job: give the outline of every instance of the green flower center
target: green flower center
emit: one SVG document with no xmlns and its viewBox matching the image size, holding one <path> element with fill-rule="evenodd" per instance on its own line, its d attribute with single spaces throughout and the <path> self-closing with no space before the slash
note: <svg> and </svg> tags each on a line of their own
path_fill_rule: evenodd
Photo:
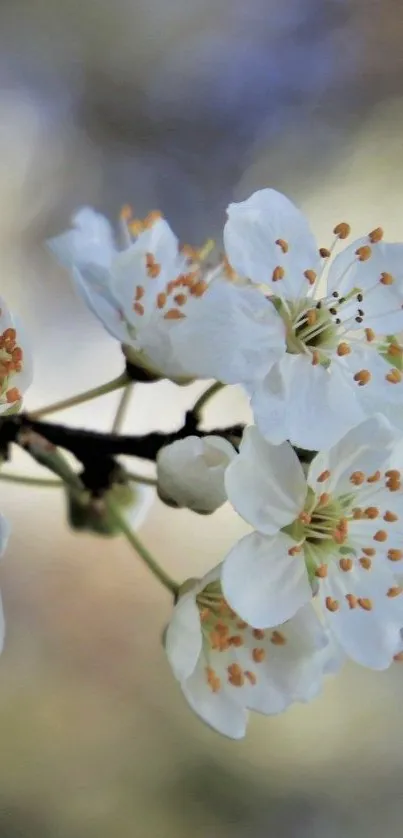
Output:
<svg viewBox="0 0 403 838">
<path fill-rule="evenodd" d="M 329 364 L 328 350 L 334 350 L 338 342 L 338 328 L 333 316 L 329 309 L 320 303 L 308 298 L 303 298 L 297 301 L 284 300 L 274 296 L 273 303 L 277 311 L 283 320 L 286 328 L 286 341 L 287 351 L 291 354 L 311 354 L 314 363 Z"/>
</svg>

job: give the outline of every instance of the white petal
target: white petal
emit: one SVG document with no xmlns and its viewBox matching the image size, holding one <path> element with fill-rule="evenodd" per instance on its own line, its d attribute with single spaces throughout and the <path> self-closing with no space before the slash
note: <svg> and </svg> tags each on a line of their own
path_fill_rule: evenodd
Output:
<svg viewBox="0 0 403 838">
<path fill-rule="evenodd" d="M 89 264 L 98 265 L 105 268 L 109 268 L 114 254 L 116 250 L 112 230 L 107 219 L 90 208 L 86 207 L 78 211 L 72 220 L 73 228 L 48 242 L 48 246 L 62 264 L 70 269 L 74 266 L 80 267 Z"/>
<path fill-rule="evenodd" d="M 396 439 L 396 435 L 388 421 L 382 415 L 377 415 L 371 418 L 367 419 L 351 430 L 336 444 L 329 451 L 321 452 L 315 457 L 310 466 L 307 479 L 310 486 L 316 491 L 330 492 L 340 495 L 353 491 L 354 486 L 350 479 L 353 472 L 362 472 L 369 477 L 379 470 L 384 470 L 388 461 Z M 327 471 L 330 473 L 327 479 L 318 483 L 318 478 Z"/>
<path fill-rule="evenodd" d="M 228 441 L 220 437 L 211 435 L 203 438 L 191 436 L 167 446 L 161 449 L 157 457 L 157 467 L 158 489 L 161 497 L 181 507 L 186 507 L 199 512 L 209 513 L 214 511 L 225 502 L 227 498 L 224 480 L 225 471 L 228 465 L 236 455 L 234 448 Z"/>
<path fill-rule="evenodd" d="M 386 593 L 397 585 L 395 578 L 382 559 L 373 562 L 371 570 L 362 569 L 356 561 L 352 571 L 343 572 L 336 562 L 329 565 L 327 578 L 320 581 L 319 596 L 323 605 L 323 612 L 330 628 L 347 655 L 357 662 L 370 668 L 381 670 L 389 666 L 401 643 L 400 631 L 403 624 L 403 595 L 389 598 Z M 350 594 L 371 602 L 372 608 L 368 611 L 359 606 L 351 609 L 345 597 Z M 331 612 L 326 606 L 325 601 L 328 596 L 337 601 L 339 609 Z"/>
<path fill-rule="evenodd" d="M 277 625 L 292 617 L 300 607 L 310 600 L 312 593 L 303 559 L 299 556 L 290 556 L 287 551 L 295 543 L 281 531 L 275 537 L 263 536 L 258 533 L 249 534 L 240 540 L 231 550 L 224 561 L 222 573 L 222 583 L 224 596 L 234 610 L 251 625 L 257 628 Z"/>
<path fill-rule="evenodd" d="M 0 514 L 0 556 L 2 556 L 7 546 L 8 541 L 10 534 L 11 529 L 10 525 L 8 521 L 4 516 L 5 515 Z"/>
<path fill-rule="evenodd" d="M 181 597 L 175 607 L 165 634 L 165 648 L 170 665 L 176 678 L 180 681 L 189 677 L 194 670 L 202 648 L 202 634 L 199 610 L 196 604 L 195 595 L 196 585 L 194 590 L 188 592 Z"/>
<path fill-rule="evenodd" d="M 309 288 L 304 272 L 308 269 L 315 269 L 318 262 L 318 249 L 308 223 L 302 213 L 282 194 L 270 189 L 265 189 L 254 193 L 247 201 L 231 204 L 228 208 L 228 220 L 224 229 L 224 243 L 230 264 L 239 274 L 252 280 L 256 283 L 268 285 L 274 294 L 293 299 Z M 278 266 L 284 269 L 285 274 L 283 279 L 273 282 L 273 272 Z M 282 247 L 275 242 L 282 239 L 288 244 L 288 252 L 284 253 Z"/>
<path fill-rule="evenodd" d="M 251 403 L 256 423 L 265 438 L 276 445 L 288 438 L 295 445 L 306 449 L 315 450 L 327 447 L 332 444 L 351 427 L 363 419 L 365 415 L 355 395 L 355 389 L 348 382 L 337 363 L 332 363 L 327 371 L 320 365 L 313 365 L 306 355 L 293 355 L 286 353 L 280 363 L 275 365 L 259 386 L 254 390 Z"/>
<path fill-rule="evenodd" d="M 223 690 L 213 693 L 207 682 L 205 670 L 206 664 L 205 658 L 201 657 L 191 677 L 181 684 L 183 692 L 190 706 L 201 718 L 205 722 L 215 730 L 231 739 L 241 739 L 245 734 L 248 717 L 248 712 L 241 706 L 231 700 L 227 693 Z"/>
<path fill-rule="evenodd" d="M 260 533 L 273 534 L 296 518 L 304 505 L 307 489 L 306 481 L 299 460 L 290 444 L 286 442 L 278 446 L 274 446 L 264 440 L 257 428 L 252 426 L 245 430 L 239 454 L 227 469 L 225 476 L 225 482 L 228 498 L 238 513 Z"/>
<path fill-rule="evenodd" d="M 81 270 L 74 266 L 72 270 L 72 277 L 79 293 L 90 309 L 101 321 L 110 334 L 122 343 L 130 340 L 130 334 L 119 303 L 112 290 L 110 273 L 102 266 L 91 265 L 83 266 Z"/>
<path fill-rule="evenodd" d="M 403 402 L 403 380 L 394 382 L 389 381 L 387 377 L 391 373 L 393 366 L 385 360 L 377 350 L 364 345 L 352 345 L 354 351 L 343 359 L 344 366 L 348 372 L 353 387 L 363 409 L 367 415 L 378 411 L 383 413 L 383 408 L 390 403 L 400 406 Z M 354 375 L 361 370 L 369 370 L 371 378 L 366 385 L 358 386 L 354 379 Z"/>
<path fill-rule="evenodd" d="M 198 377 L 214 378 L 227 383 L 241 383 L 261 378 L 271 366 L 285 352 L 285 328 L 273 305 L 255 288 L 236 285 L 225 279 L 216 278 L 211 282 L 206 292 L 199 298 L 191 298 L 183 309 L 186 319 L 176 322 L 170 334 L 176 357 Z"/>
</svg>

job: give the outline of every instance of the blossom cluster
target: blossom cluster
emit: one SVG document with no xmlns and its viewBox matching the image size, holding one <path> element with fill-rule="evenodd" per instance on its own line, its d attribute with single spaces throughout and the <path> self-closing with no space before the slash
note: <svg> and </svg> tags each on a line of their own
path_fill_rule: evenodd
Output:
<svg viewBox="0 0 403 838">
<path fill-rule="evenodd" d="M 336 224 L 329 247 L 319 247 L 303 214 L 284 195 L 265 188 L 243 202 L 229 205 L 223 233 L 223 252 L 214 258 L 214 242 L 198 249 L 180 243 L 161 213 L 153 212 L 141 221 L 126 206 L 116 235 L 106 219 L 88 207 L 77 212 L 71 229 L 49 242 L 50 250 L 69 271 L 81 297 L 123 349 L 128 368 L 152 380 L 167 378 L 180 385 L 200 378 L 240 385 L 250 402 L 254 422 L 236 439 L 228 433 L 199 434 L 197 427 L 160 446 L 156 456 L 156 488 L 161 501 L 202 514 L 212 513 L 227 501 L 251 529 L 202 579 L 188 579 L 177 587 L 172 617 L 165 633 L 165 649 L 173 672 L 190 706 L 213 728 L 234 739 L 244 736 L 249 711 L 278 714 L 294 702 L 307 702 L 320 692 L 325 676 L 338 670 L 346 657 L 366 667 L 382 671 L 403 658 L 403 586 L 399 564 L 403 559 L 403 434 L 403 348 L 398 337 L 403 328 L 403 243 L 385 243 L 381 227 L 348 244 L 352 232 L 347 222 Z M 30 354 L 17 326 L 2 303 L 0 329 L 0 410 L 7 414 L 20 408 L 23 394 L 31 379 Z M 0 520 L 0 533 L 8 538 L 8 526 Z"/>
</svg>

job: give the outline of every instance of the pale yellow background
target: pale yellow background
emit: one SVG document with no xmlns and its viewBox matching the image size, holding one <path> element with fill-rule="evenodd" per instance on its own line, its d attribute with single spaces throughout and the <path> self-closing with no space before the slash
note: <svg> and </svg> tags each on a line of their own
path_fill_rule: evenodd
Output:
<svg viewBox="0 0 403 838">
<path fill-rule="evenodd" d="M 218 235 L 226 203 L 266 184 L 283 189 L 304 206 L 323 246 L 329 243 L 335 222 L 349 220 L 357 236 L 381 223 L 389 238 L 403 239 L 402 102 L 402 8 L 398 2 L 271 0 L 154 0 L 150 2 L 87 0 L 4 0 L 0 8 L 0 289 L 9 302 L 24 318 L 35 352 L 35 382 L 25 401 L 32 408 L 105 381 L 121 371 L 120 350 L 93 319 L 41 245 L 41 239 L 62 229 L 75 206 L 87 200 L 112 215 L 128 199 L 141 214 L 161 205 L 182 238 L 199 244 L 208 233 Z M 401 734 L 402 668 L 379 674 L 348 665 L 341 676 L 328 682 L 323 697 L 274 719 L 253 718 L 245 742 L 232 744 L 202 726 L 187 708 L 167 666 L 159 639 L 170 612 L 170 602 L 123 540 L 103 541 L 66 530 L 63 497 L 57 490 L 26 490 L 1 484 L 1 508 L 13 523 L 13 534 L 0 571 L 8 635 L 0 666 L 0 838 L 236 838 L 278 836 L 289 838 L 400 838 L 402 831 L 403 748 Z M 210 519 L 168 509 L 156 502 L 142 533 L 145 542 L 178 579 L 204 572 L 245 529 L 226 507 Z M 201 386 L 178 389 L 167 383 L 137 387 L 126 429 L 173 428 Z M 106 429 L 112 424 L 116 395 L 63 415 L 59 419 Z M 235 421 L 248 413 L 241 394 L 233 387 L 210 406 L 206 422 Z M 22 455 L 14 464 L 22 471 L 33 467 Z"/>
</svg>

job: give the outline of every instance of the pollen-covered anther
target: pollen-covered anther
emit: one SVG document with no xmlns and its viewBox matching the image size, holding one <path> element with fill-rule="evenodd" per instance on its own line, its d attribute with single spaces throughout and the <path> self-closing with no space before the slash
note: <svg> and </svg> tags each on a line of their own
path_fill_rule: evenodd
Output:
<svg viewBox="0 0 403 838">
<path fill-rule="evenodd" d="M 372 560 L 369 558 L 364 556 L 359 558 L 359 563 L 362 568 L 366 570 L 370 570 L 372 566 Z"/>
<path fill-rule="evenodd" d="M 356 256 L 358 257 L 358 261 L 362 262 L 366 261 L 371 257 L 372 253 L 371 247 L 367 245 L 363 245 L 358 248 L 355 252 Z"/>
<path fill-rule="evenodd" d="M 182 293 L 179 293 L 174 296 L 174 301 L 178 306 L 182 306 L 186 303 L 187 299 L 186 295 Z"/>
<path fill-rule="evenodd" d="M 381 472 L 378 470 L 371 475 L 367 477 L 367 482 L 372 484 L 373 483 L 378 482 L 381 478 Z"/>
<path fill-rule="evenodd" d="M 272 276 L 272 281 L 275 282 L 280 280 L 284 278 L 285 274 L 285 269 L 281 266 L 276 266 L 273 271 Z"/>
<path fill-rule="evenodd" d="M 165 305 L 167 300 L 167 294 L 163 292 L 159 292 L 156 299 L 157 304 L 157 308 L 160 309 L 164 308 Z"/>
<path fill-rule="evenodd" d="M 370 371 L 365 369 L 363 369 L 358 371 L 358 372 L 354 374 L 354 381 L 356 381 L 357 382 L 359 386 L 363 386 L 367 384 L 368 384 L 372 377 Z"/>
<path fill-rule="evenodd" d="M 388 538 L 388 533 L 384 530 L 379 530 L 374 534 L 373 539 L 376 541 L 381 542 L 385 542 Z"/>
<path fill-rule="evenodd" d="M 326 608 L 331 612 L 335 612 L 339 610 L 340 606 L 339 602 L 335 599 L 330 596 L 327 596 L 325 602 Z"/>
<path fill-rule="evenodd" d="M 387 556 L 389 560 L 395 562 L 399 561 L 403 559 L 403 551 L 399 549 L 393 548 L 392 548 L 388 550 Z"/>
<path fill-rule="evenodd" d="M 341 222 L 334 227 L 333 232 L 340 240 L 344 240 L 350 235 L 351 229 L 350 225 L 345 222 Z"/>
<path fill-rule="evenodd" d="M 383 229 L 381 227 L 377 227 L 368 234 L 369 239 L 372 244 L 378 243 L 378 242 L 382 240 L 384 233 Z"/>
<path fill-rule="evenodd" d="M 331 253 L 329 249 L 324 247 L 322 247 L 319 249 L 319 253 L 322 258 L 329 258 L 331 255 Z"/>
<path fill-rule="evenodd" d="M 287 643 L 287 639 L 283 633 L 277 630 L 273 630 L 270 640 L 270 641 L 273 645 L 282 646 L 286 644 Z"/>
<path fill-rule="evenodd" d="M 353 567 L 353 563 L 352 559 L 348 558 L 341 558 L 339 561 L 339 566 L 342 571 L 345 572 L 351 571 Z"/>
<path fill-rule="evenodd" d="M 163 216 L 162 212 L 158 210 L 154 210 L 149 213 L 144 220 L 144 225 L 145 229 L 151 229 L 157 221 L 162 220 Z"/>
<path fill-rule="evenodd" d="M 289 248 L 289 246 L 288 242 L 281 238 L 280 238 L 275 241 L 275 242 L 281 249 L 284 254 L 288 252 Z"/>
<path fill-rule="evenodd" d="M 365 481 L 365 473 L 361 471 L 354 471 L 350 476 L 349 480 L 352 484 L 357 486 L 362 485 Z"/>
<path fill-rule="evenodd" d="M 388 469 L 385 473 L 385 477 L 388 478 L 395 479 L 397 480 L 401 478 L 401 472 L 397 469 Z"/>
<path fill-rule="evenodd" d="M 403 354 L 403 347 L 397 343 L 391 342 L 390 341 L 388 348 L 388 355 L 399 358 L 402 358 Z"/>
<path fill-rule="evenodd" d="M 372 547 L 365 547 L 361 548 L 363 553 L 367 556 L 372 557 L 376 555 L 376 549 Z"/>
<path fill-rule="evenodd" d="M 228 641 L 229 645 L 236 647 L 240 647 L 244 645 L 244 641 L 241 635 L 233 635 L 228 638 Z"/>
<path fill-rule="evenodd" d="M 358 600 L 356 596 L 350 593 L 345 595 L 345 599 L 346 599 L 349 605 L 350 609 L 355 609 L 358 605 Z"/>
<path fill-rule="evenodd" d="M 376 336 L 376 335 L 373 329 L 369 328 L 365 328 L 365 334 L 367 342 L 371 342 L 375 340 Z"/>
<path fill-rule="evenodd" d="M 315 572 L 315 576 L 322 579 L 327 577 L 328 573 L 328 566 L 325 564 L 321 564 L 316 568 Z"/>
<path fill-rule="evenodd" d="M 133 305 L 133 309 L 139 316 L 143 316 L 145 311 L 144 306 L 139 302 L 135 302 Z"/>
<path fill-rule="evenodd" d="M 247 628 L 248 626 L 247 622 L 243 620 L 240 620 L 236 622 L 236 626 L 239 630 L 243 630 Z"/>
<path fill-rule="evenodd" d="M 345 356 L 351 353 L 351 349 L 348 343 L 346 342 L 342 342 L 338 345 L 337 349 L 337 353 L 339 357 Z"/>
<path fill-rule="evenodd" d="M 228 667 L 227 665 L 228 679 L 229 683 L 234 687 L 243 687 L 245 682 L 245 678 L 241 668 L 238 663 L 231 663 Z"/>
<path fill-rule="evenodd" d="M 317 312 L 316 307 L 312 309 L 308 310 L 306 315 L 306 319 L 309 326 L 314 326 L 317 322 Z"/>
<path fill-rule="evenodd" d="M 403 660 L 403 651 L 398 653 L 393 656 L 393 660 L 396 662 L 402 662 Z"/>
<path fill-rule="evenodd" d="M 303 511 L 299 514 L 298 518 L 302 523 L 307 525 L 311 523 L 312 518 L 310 514 L 305 511 Z"/>
<path fill-rule="evenodd" d="M 244 670 L 244 675 L 252 686 L 256 685 L 257 681 L 257 677 L 255 673 L 249 670 Z"/>
<path fill-rule="evenodd" d="M 304 271 L 304 276 L 308 281 L 312 287 L 315 283 L 317 276 L 316 272 L 313 270 L 309 269 Z"/>
<path fill-rule="evenodd" d="M 136 302 L 142 299 L 143 295 L 144 297 L 145 290 L 143 286 L 138 285 L 137 287 L 136 285 L 135 296 L 135 300 Z"/>
<path fill-rule="evenodd" d="M 265 659 L 266 653 L 264 648 L 260 647 L 255 647 L 252 651 L 252 657 L 255 663 L 261 663 Z"/>
<path fill-rule="evenodd" d="M 6 401 L 11 404 L 19 401 L 23 398 L 20 392 L 17 387 L 15 387 L 8 389 L 5 395 L 6 395 Z"/>
<path fill-rule="evenodd" d="M 325 481 L 329 478 L 331 474 L 330 470 L 327 469 L 322 472 L 321 472 L 317 478 L 317 482 L 320 483 L 326 482 Z"/>
<path fill-rule="evenodd" d="M 155 258 L 152 253 L 146 253 L 146 267 L 147 275 L 151 278 L 157 278 L 161 271 L 161 265 L 156 262 Z"/>
<path fill-rule="evenodd" d="M 213 693 L 215 693 L 219 691 L 221 687 L 221 682 L 215 671 L 210 667 L 206 667 L 205 670 L 207 682 Z"/>
<path fill-rule="evenodd" d="M 128 204 L 124 204 L 121 209 L 119 215 L 120 220 L 127 222 L 131 220 L 133 215 L 133 211 L 132 207 Z"/>
<path fill-rule="evenodd" d="M 383 519 L 388 522 L 395 522 L 398 520 L 398 516 L 396 513 L 392 512 L 388 509 L 383 516 Z"/>
<path fill-rule="evenodd" d="M 294 545 L 294 546 L 288 549 L 288 555 L 293 556 L 301 552 L 302 552 L 302 546 L 300 545 Z"/>
<path fill-rule="evenodd" d="M 367 507 L 364 511 L 365 517 L 366 517 L 370 519 L 376 519 L 379 515 L 379 509 L 376 507 Z"/>
<path fill-rule="evenodd" d="M 208 288 L 208 284 L 204 279 L 200 279 L 191 286 L 189 290 L 191 295 L 197 298 L 202 297 Z"/>
<path fill-rule="evenodd" d="M 398 369 L 396 368 L 392 368 L 385 376 L 385 380 L 392 384 L 396 384 L 401 382 L 402 380 L 402 375 Z"/>
<path fill-rule="evenodd" d="M 391 285 L 394 283 L 394 279 L 392 275 L 390 273 L 386 272 L 382 272 L 380 276 L 380 283 L 384 285 Z"/>
<path fill-rule="evenodd" d="M 387 592 L 387 597 L 392 598 L 399 596 L 403 591 L 403 587 L 399 586 L 396 585 L 389 588 Z"/>
<path fill-rule="evenodd" d="M 361 508 L 358 507 L 354 507 L 352 511 L 352 516 L 354 520 L 360 520 L 365 517 L 364 512 Z"/>
<path fill-rule="evenodd" d="M 262 640 L 264 639 L 265 635 L 264 631 L 261 629 L 253 629 L 253 632 L 252 632 L 255 639 Z"/>
<path fill-rule="evenodd" d="M 330 500 L 330 494 L 325 492 L 319 496 L 317 506 L 324 506 L 328 504 Z"/>
<path fill-rule="evenodd" d="M 177 320 L 185 318 L 186 315 L 181 311 L 178 309 L 172 308 L 174 309 L 169 309 L 163 316 L 165 320 Z"/>
<path fill-rule="evenodd" d="M 359 597 L 357 600 L 358 604 L 363 610 L 367 611 L 371 611 L 373 607 L 373 604 L 371 600 L 372 599 Z"/>
</svg>

